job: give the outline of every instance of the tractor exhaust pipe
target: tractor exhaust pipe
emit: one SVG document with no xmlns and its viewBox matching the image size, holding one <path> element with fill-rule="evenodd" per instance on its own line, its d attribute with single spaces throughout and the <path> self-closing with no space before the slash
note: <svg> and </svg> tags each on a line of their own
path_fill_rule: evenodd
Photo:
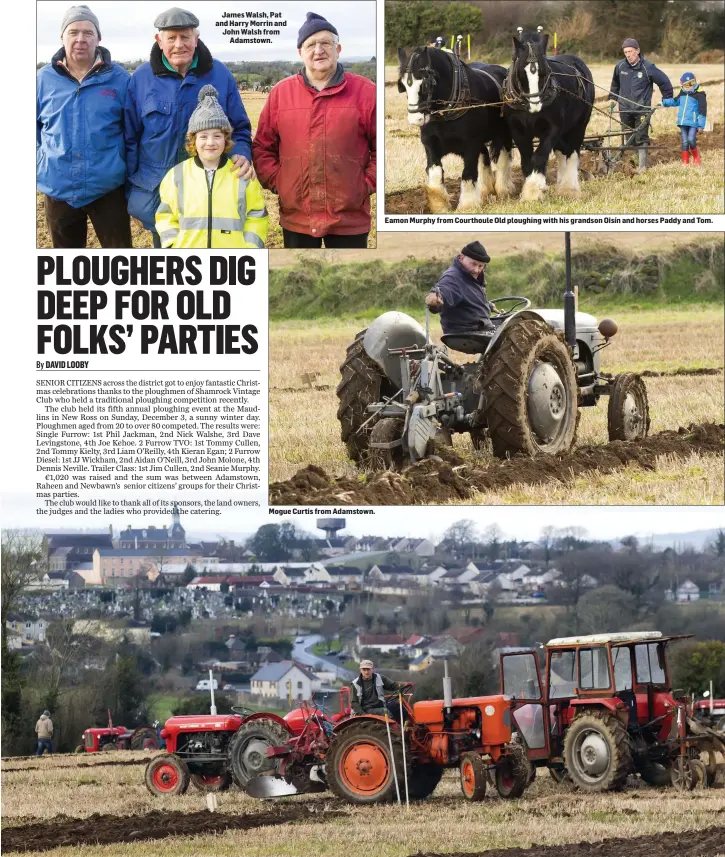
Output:
<svg viewBox="0 0 725 857">
<path fill-rule="evenodd" d="M 444 693 L 444 707 L 447 713 L 450 713 L 452 706 L 452 680 L 448 672 L 448 661 L 444 659 L 443 695 Z"/>
<path fill-rule="evenodd" d="M 566 290 L 564 294 L 564 328 L 566 344 L 573 350 L 576 344 L 576 328 L 575 315 L 576 309 L 575 295 L 572 289 L 571 276 L 571 232 L 565 232 L 565 261 L 566 283 Z"/>
</svg>

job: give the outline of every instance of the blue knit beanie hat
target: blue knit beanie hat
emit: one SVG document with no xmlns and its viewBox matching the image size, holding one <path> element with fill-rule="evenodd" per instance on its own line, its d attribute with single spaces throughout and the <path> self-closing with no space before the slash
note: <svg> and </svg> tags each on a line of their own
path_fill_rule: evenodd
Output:
<svg viewBox="0 0 725 857">
<path fill-rule="evenodd" d="M 324 31 L 328 31 L 339 37 L 339 34 L 336 28 L 322 16 L 312 12 L 308 12 L 306 19 L 298 33 L 297 48 L 301 48 L 304 42 L 312 35 L 318 32 Z"/>
</svg>

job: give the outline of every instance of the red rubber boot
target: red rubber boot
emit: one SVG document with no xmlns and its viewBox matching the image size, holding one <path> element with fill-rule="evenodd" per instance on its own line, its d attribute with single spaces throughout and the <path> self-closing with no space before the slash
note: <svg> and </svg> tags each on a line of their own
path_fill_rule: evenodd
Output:
<svg viewBox="0 0 725 857">
<path fill-rule="evenodd" d="M 700 154 L 698 149 L 695 147 L 692 151 L 693 161 L 693 165 L 699 167 L 701 164 Z"/>
<path fill-rule="evenodd" d="M 683 165 L 688 166 L 690 162 L 690 154 L 689 150 L 685 151 L 681 151 L 681 155 Z"/>
</svg>

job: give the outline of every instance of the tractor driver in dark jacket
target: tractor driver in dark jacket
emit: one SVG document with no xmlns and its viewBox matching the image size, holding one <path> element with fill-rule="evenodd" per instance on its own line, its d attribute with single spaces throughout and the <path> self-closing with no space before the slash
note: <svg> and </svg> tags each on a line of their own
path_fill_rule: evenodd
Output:
<svg viewBox="0 0 725 857">
<path fill-rule="evenodd" d="M 453 263 L 443 274 L 438 282 L 427 295 L 425 301 L 431 312 L 440 314 L 443 333 L 472 333 L 492 330 L 494 326 L 490 316 L 495 307 L 487 298 L 486 293 L 485 268 L 490 258 L 482 244 L 475 240 L 463 247 L 460 254 L 453 259 Z"/>
<path fill-rule="evenodd" d="M 351 683 L 351 706 L 353 713 L 357 715 L 368 714 L 384 715 L 386 710 L 385 692 L 392 693 L 411 687 L 409 683 L 401 683 L 393 681 L 378 673 L 374 672 L 374 663 L 370 660 L 365 659 L 360 662 L 360 673 Z M 397 712 L 398 704 L 394 703 L 391 712 L 394 717 Z"/>
<path fill-rule="evenodd" d="M 622 48 L 625 58 L 616 64 L 610 89 L 610 99 L 619 103 L 620 119 L 623 126 L 632 130 L 636 129 L 646 120 L 652 97 L 654 84 L 658 86 L 663 99 L 672 98 L 673 88 L 668 76 L 654 64 L 641 55 L 639 43 L 634 38 L 628 38 L 623 41 Z M 647 147 L 649 143 L 647 125 L 640 129 L 634 142 L 639 146 L 638 154 L 639 170 L 647 169 Z"/>
</svg>

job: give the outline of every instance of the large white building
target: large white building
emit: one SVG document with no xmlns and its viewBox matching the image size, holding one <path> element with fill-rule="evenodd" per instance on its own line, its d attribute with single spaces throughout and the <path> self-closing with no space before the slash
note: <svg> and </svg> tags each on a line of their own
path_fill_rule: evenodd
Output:
<svg viewBox="0 0 725 857">
<path fill-rule="evenodd" d="M 283 661 L 276 663 L 270 663 L 264 666 L 253 675 L 250 682 L 250 689 L 252 694 L 285 700 L 291 698 L 296 701 L 311 699 L 313 690 L 319 690 L 320 682 L 317 676 L 294 661 Z"/>
</svg>

